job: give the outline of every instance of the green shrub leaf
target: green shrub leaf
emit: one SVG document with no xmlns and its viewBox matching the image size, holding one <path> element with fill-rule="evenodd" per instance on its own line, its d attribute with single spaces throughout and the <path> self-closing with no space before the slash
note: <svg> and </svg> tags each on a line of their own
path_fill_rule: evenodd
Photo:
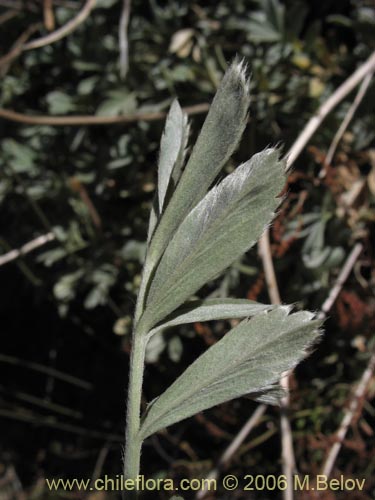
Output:
<svg viewBox="0 0 375 500">
<path fill-rule="evenodd" d="M 266 226 L 272 219 L 280 200 L 275 197 L 282 191 L 285 180 L 285 163 L 279 160 L 279 152 L 274 149 L 267 149 L 240 166 L 217 186 L 213 188 L 183 221 L 170 242 L 154 274 L 146 301 L 146 306 L 143 319 L 145 328 L 149 329 L 164 318 L 184 302 L 208 281 L 215 277 L 252 246 L 256 243 Z"/>
<path fill-rule="evenodd" d="M 256 399 L 272 404 L 277 403 L 281 392 L 278 382 L 282 373 L 293 368 L 305 355 L 307 349 L 317 339 L 321 322 L 313 319 L 314 314 L 307 312 L 299 312 L 289 315 L 290 307 L 279 306 L 269 312 L 263 312 L 250 319 L 244 320 L 204 353 L 158 398 L 151 403 L 146 413 L 140 432 L 143 439 L 157 431 L 213 406 L 246 394 Z"/>
<path fill-rule="evenodd" d="M 275 306 L 258 303 L 254 301 L 243 299 L 235 299 L 230 298 L 226 299 L 215 299 L 197 300 L 191 301 L 175 311 L 162 323 L 149 332 L 149 337 L 168 328 L 183 324 L 215 320 L 220 320 L 246 317 L 255 315 L 261 312 L 272 309 Z"/>
</svg>

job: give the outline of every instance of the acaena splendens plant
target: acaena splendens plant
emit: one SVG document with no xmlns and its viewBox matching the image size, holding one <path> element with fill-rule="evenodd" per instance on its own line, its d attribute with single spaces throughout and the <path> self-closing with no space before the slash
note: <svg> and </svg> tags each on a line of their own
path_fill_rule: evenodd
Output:
<svg viewBox="0 0 375 500">
<path fill-rule="evenodd" d="M 282 373 L 292 368 L 305 356 L 306 350 L 318 336 L 320 323 L 309 311 L 291 313 L 290 307 L 266 305 L 247 300 L 231 299 L 189 300 L 201 287 L 214 278 L 254 245 L 273 218 L 280 202 L 279 195 L 285 184 L 285 162 L 277 149 L 270 148 L 256 154 L 213 187 L 213 182 L 238 145 L 247 120 L 249 104 L 249 87 L 243 62 L 235 60 L 226 72 L 186 165 L 185 158 L 189 129 L 187 118 L 176 101 L 172 104 L 161 141 L 158 169 L 158 187 L 150 218 L 147 251 L 135 315 L 130 366 L 124 463 L 125 479 L 136 479 L 139 473 L 142 442 L 155 432 L 213 406 L 246 394 L 258 400 L 276 405 L 283 393 L 278 382 Z M 174 383 L 150 403 L 141 418 L 141 398 L 146 346 L 151 337 L 172 326 L 188 323 L 230 318 L 245 318 L 190 365 Z"/>
</svg>

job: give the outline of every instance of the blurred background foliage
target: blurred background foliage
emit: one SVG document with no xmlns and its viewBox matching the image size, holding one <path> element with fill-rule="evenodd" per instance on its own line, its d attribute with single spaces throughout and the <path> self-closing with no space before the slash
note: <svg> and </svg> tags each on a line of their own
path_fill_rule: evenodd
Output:
<svg viewBox="0 0 375 500">
<path fill-rule="evenodd" d="M 1 251 L 2 255 L 48 233 L 50 241 L 31 253 L 0 267 L 1 289 L 0 419 L 1 423 L 0 471 L 12 466 L 29 497 L 46 498 L 42 477 L 90 477 L 100 465 L 100 474 L 118 474 L 121 470 L 121 448 L 125 410 L 125 388 L 133 308 L 140 279 L 148 215 L 155 187 L 158 147 L 164 120 L 136 120 L 131 123 L 89 126 L 29 125 L 1 119 L 0 161 Z M 122 5 L 121 0 L 98 0 L 88 18 L 71 35 L 56 43 L 25 52 L 8 64 L 1 64 L 0 107 L 31 115 L 93 115 L 99 117 L 166 111 L 176 95 L 184 107 L 210 102 L 229 61 L 237 54 L 247 59 L 251 77 L 252 102 L 249 123 L 241 145 L 227 171 L 267 145 L 282 143 L 286 152 L 317 108 L 374 50 L 375 9 L 371 0 L 329 0 L 314 3 L 305 0 L 157 1 L 132 0 L 128 32 L 129 68 L 125 79 L 120 78 L 118 29 Z M 327 333 L 315 353 L 297 371 L 292 387 L 291 414 L 300 471 L 315 474 L 331 444 L 330 435 L 337 429 L 353 383 L 360 377 L 373 342 L 375 285 L 373 245 L 375 214 L 374 86 L 372 82 L 329 167 L 323 165 L 328 148 L 353 99 L 353 93 L 328 117 L 296 164 L 289 178 L 288 196 L 271 230 L 273 255 L 283 302 L 318 311 L 353 245 L 360 240 L 365 248 L 327 320 Z M 143 455 L 145 474 L 172 477 L 205 476 L 255 406 L 248 400 L 239 400 L 214 409 L 178 425 L 147 442 Z M 145 399 L 153 399 L 198 353 L 226 332 L 228 325 L 222 322 L 183 327 L 155 337 L 148 350 Z M 352 430 L 336 465 L 340 472 L 367 479 L 363 498 L 373 498 L 375 490 L 374 424 L 375 410 L 371 403 L 375 385 Z M 231 469 L 236 473 L 279 473 L 278 410 L 271 409 L 237 455 Z M 268 302 L 269 298 L 256 249 L 251 251 L 202 292 L 207 296 L 233 295 Z M 0 1 L 0 17 L 14 9 L 13 17 L 1 19 L 0 43 L 2 56 L 8 52 L 21 34 L 36 24 L 36 36 L 44 34 L 42 1 Z M 79 0 L 54 0 L 53 6 L 56 28 L 68 22 L 83 5 Z M 205 115 L 191 116 L 193 141 Z"/>
</svg>

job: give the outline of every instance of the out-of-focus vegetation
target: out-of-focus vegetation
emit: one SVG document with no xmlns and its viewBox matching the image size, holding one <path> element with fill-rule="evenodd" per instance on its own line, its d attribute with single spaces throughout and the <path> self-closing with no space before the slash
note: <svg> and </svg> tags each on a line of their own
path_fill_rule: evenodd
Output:
<svg viewBox="0 0 375 500">
<path fill-rule="evenodd" d="M 25 490 L 35 498 L 43 498 L 43 477 L 91 477 L 100 457 L 106 456 L 99 474 L 120 474 L 129 342 L 134 305 L 144 253 L 148 214 L 155 187 L 157 155 L 163 120 L 88 126 L 29 125 L 1 119 L 0 160 L 1 254 L 51 232 L 51 242 L 1 267 L 0 441 L 0 469 L 13 466 Z M 71 35 L 54 44 L 21 53 L 16 59 L 1 65 L 0 107 L 28 115 L 94 115 L 100 117 L 167 110 L 176 95 L 183 106 L 210 102 L 228 62 L 237 54 L 247 59 L 251 73 L 252 104 L 248 127 L 235 159 L 241 161 L 267 145 L 282 143 L 286 151 L 322 102 L 369 56 L 374 48 L 375 10 L 370 0 L 331 0 L 312 2 L 294 0 L 132 1 L 128 32 L 129 69 L 125 79 L 120 79 L 118 30 L 122 1 L 99 0 L 87 19 Z M 375 171 L 374 86 L 372 82 L 329 166 L 324 164 L 326 152 L 354 97 L 353 93 L 329 115 L 295 165 L 288 182 L 289 195 L 271 229 L 272 252 L 283 302 L 318 311 L 352 247 L 359 240 L 365 247 L 327 320 L 325 338 L 313 356 L 298 369 L 292 383 L 291 414 L 297 463 L 302 474 L 317 474 L 343 414 L 354 384 L 361 376 L 374 343 L 374 271 Z M 148 441 L 143 452 L 144 474 L 171 477 L 204 477 L 256 406 L 248 400 L 239 400 L 213 409 Z M 224 322 L 175 329 L 154 338 L 147 355 L 148 367 L 145 379 L 145 400 L 149 401 L 164 389 L 193 358 L 228 330 Z M 366 477 L 366 489 L 359 498 L 372 498 L 375 491 L 374 431 L 375 411 L 371 403 L 375 390 L 373 383 L 336 462 L 336 469 L 352 477 Z M 238 452 L 230 468 L 233 473 L 279 473 L 278 410 L 271 409 Z M 206 297 L 232 295 L 268 302 L 267 287 L 256 250 L 251 251 L 205 290 Z M 6 55 L 18 38 L 35 23 L 41 23 L 30 39 L 45 34 L 41 1 L 23 2 L 0 1 L 0 51 Z M 52 1 L 56 27 L 67 23 L 83 5 L 78 1 Z M 204 116 L 191 116 L 193 138 Z M 1 17 L 14 8 L 13 18 Z"/>
</svg>

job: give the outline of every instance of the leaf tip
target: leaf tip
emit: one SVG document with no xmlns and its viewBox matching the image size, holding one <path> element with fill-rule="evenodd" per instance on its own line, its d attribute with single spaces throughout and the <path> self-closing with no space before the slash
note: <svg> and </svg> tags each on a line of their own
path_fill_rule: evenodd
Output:
<svg viewBox="0 0 375 500">
<path fill-rule="evenodd" d="M 244 58 L 240 59 L 237 55 L 226 71 L 220 86 L 223 92 L 234 92 L 234 94 L 245 110 L 246 114 L 250 103 L 250 79 L 248 72 L 247 64 Z"/>
<path fill-rule="evenodd" d="M 250 92 L 250 78 L 248 68 L 248 64 L 245 59 L 238 56 L 236 56 L 232 63 L 230 67 L 247 94 L 251 93 Z"/>
</svg>

